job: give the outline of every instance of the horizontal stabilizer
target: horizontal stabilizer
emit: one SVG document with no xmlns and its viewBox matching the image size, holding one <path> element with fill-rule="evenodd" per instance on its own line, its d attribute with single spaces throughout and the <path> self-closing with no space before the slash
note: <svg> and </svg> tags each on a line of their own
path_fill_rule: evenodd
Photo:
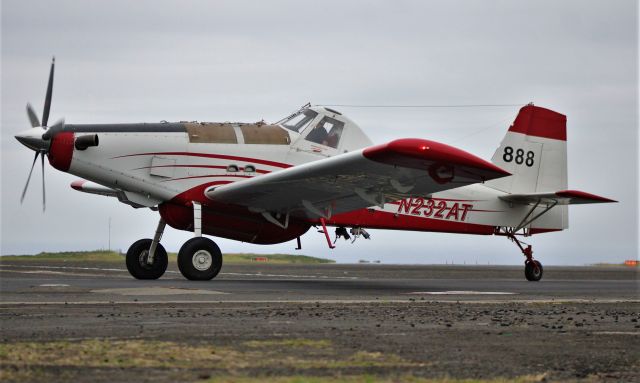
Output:
<svg viewBox="0 0 640 383">
<path fill-rule="evenodd" d="M 573 190 L 562 190 L 562 191 L 543 193 L 519 194 L 511 194 L 499 197 L 503 200 L 510 202 L 524 204 L 551 203 L 555 203 L 559 205 L 579 204 L 600 203 L 606 203 L 617 202 L 617 201 L 603 197 L 581 191 Z"/>
</svg>

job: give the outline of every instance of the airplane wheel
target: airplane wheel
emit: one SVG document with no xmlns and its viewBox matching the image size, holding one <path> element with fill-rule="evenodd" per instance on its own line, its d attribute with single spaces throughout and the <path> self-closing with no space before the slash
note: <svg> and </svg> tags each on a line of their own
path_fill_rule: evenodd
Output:
<svg viewBox="0 0 640 383">
<path fill-rule="evenodd" d="M 540 262 L 536 260 L 533 260 L 525 262 L 525 276 L 528 281 L 538 281 L 542 278 L 543 272 L 543 268 Z"/>
<path fill-rule="evenodd" d="M 142 239 L 133 243 L 128 250 L 126 256 L 126 265 L 129 272 L 134 278 L 147 280 L 160 278 L 166 271 L 168 263 L 168 259 L 166 251 L 161 244 L 157 246 L 154 257 L 154 261 L 152 265 L 147 265 L 147 260 L 149 253 L 149 249 L 153 240 L 149 239 Z"/>
<path fill-rule="evenodd" d="M 216 276 L 220 271 L 222 266 L 222 255 L 218 246 L 210 239 L 203 237 L 196 237 L 186 241 L 179 251 L 178 256 L 178 266 L 180 271 L 184 277 L 190 280 L 210 280 Z"/>
</svg>

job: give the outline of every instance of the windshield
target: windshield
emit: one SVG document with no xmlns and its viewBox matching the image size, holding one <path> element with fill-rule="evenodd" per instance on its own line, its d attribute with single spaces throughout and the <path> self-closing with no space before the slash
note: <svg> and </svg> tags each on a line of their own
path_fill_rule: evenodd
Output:
<svg viewBox="0 0 640 383">
<path fill-rule="evenodd" d="M 309 123 L 319 114 L 313 110 L 305 109 L 299 113 L 292 116 L 283 122 L 281 125 L 288 129 L 298 133 L 304 130 Z"/>
<path fill-rule="evenodd" d="M 344 122 L 339 121 L 325 115 L 318 123 L 313 130 L 312 129 L 306 137 L 306 140 L 326 146 L 337 148 L 344 126 Z"/>
</svg>

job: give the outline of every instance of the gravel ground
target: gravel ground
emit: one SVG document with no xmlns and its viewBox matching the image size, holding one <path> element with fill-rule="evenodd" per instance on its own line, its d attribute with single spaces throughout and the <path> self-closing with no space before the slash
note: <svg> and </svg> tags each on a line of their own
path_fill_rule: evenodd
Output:
<svg viewBox="0 0 640 383">
<path fill-rule="evenodd" d="M 74 275 L 13 273 L 2 264 L 2 303 L 0 307 L 0 361 L 2 381 L 197 381 L 201 380 L 264 381 L 286 376 L 300 382 L 315 377 L 324 377 L 330 381 L 347 379 L 404 381 L 410 378 L 545 381 L 640 381 L 640 302 L 630 297 L 623 281 L 635 283 L 623 269 L 617 281 L 612 270 L 601 271 L 608 277 L 597 278 L 597 270 L 583 268 L 583 278 L 573 269 L 568 279 L 558 269 L 556 279 L 570 284 L 556 296 L 546 288 L 538 300 L 522 293 L 494 296 L 456 294 L 443 296 L 406 294 L 416 288 L 451 288 L 459 280 L 463 291 L 483 282 L 485 274 L 481 268 L 464 268 L 459 279 L 422 280 L 413 267 L 405 276 L 400 268 L 375 266 L 380 285 L 365 277 L 367 266 L 347 266 L 356 279 L 347 281 L 331 279 L 344 274 L 344 266 L 320 267 L 327 279 L 309 281 L 300 276 L 318 272 L 318 266 L 269 268 L 269 272 L 282 277 L 243 277 L 227 275 L 228 283 L 216 282 L 191 284 L 175 278 L 162 288 L 192 289 L 200 301 L 192 304 L 184 294 L 172 297 L 136 295 L 134 288 L 132 295 L 95 293 L 96 287 L 138 286 L 117 271 L 107 272 L 96 282 L 95 270 L 88 271 L 90 278 Z M 599 296 L 581 296 L 582 287 L 574 281 L 589 281 L 611 281 Z M 503 289 L 513 283 L 515 292 L 532 284 L 497 280 L 495 284 Z M 279 289 L 270 284 L 268 294 L 254 294 L 247 285 L 259 292 L 267 283 L 275 283 L 271 278 L 282 281 Z M 395 295 L 381 291 L 398 280 Z M 233 272 L 256 273 L 256 267 L 245 266 Z M 328 299 L 319 299 L 316 290 L 326 291 Z M 202 295 L 203 289 L 226 293 Z M 446 269 L 447 277 L 456 276 L 456 270 Z M 332 284 L 338 284 L 343 290 L 335 293 Z M 518 269 L 508 269 L 508 275 L 516 275 Z"/>
</svg>

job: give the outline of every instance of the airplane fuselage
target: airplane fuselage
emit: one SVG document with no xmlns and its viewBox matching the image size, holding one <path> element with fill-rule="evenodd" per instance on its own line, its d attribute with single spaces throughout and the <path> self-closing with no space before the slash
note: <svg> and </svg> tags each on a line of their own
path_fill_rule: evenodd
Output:
<svg viewBox="0 0 640 383">
<path fill-rule="evenodd" d="M 270 244 L 289 241 L 305 233 L 317 220 L 292 220 L 286 229 L 273 225 L 262 216 L 243 207 L 217 203 L 205 197 L 204 192 L 207 188 L 258 176 L 328 157 L 325 153 L 302 149 L 292 144 L 299 138 L 296 134 L 276 125 L 265 125 L 230 123 L 181 123 L 104 124 L 70 124 L 53 140 L 49 157 L 51 164 L 58 169 L 122 192 L 125 202 L 137 207 L 158 207 L 160 214 L 170 226 L 182 230 L 193 231 L 192 203 L 197 202 L 203 205 L 203 233 L 251 243 Z M 373 228 L 475 234 L 493 234 L 497 226 L 516 226 L 526 208 L 522 206 L 511 206 L 498 198 L 503 193 L 478 183 L 434 194 L 430 198 L 418 197 L 408 198 L 329 217 L 327 224 L 337 226 L 349 226 Z M 73 146 L 74 137 L 98 135 L 99 146 L 79 150 Z M 227 131 L 223 133 L 211 134 L 215 129 Z"/>
</svg>

